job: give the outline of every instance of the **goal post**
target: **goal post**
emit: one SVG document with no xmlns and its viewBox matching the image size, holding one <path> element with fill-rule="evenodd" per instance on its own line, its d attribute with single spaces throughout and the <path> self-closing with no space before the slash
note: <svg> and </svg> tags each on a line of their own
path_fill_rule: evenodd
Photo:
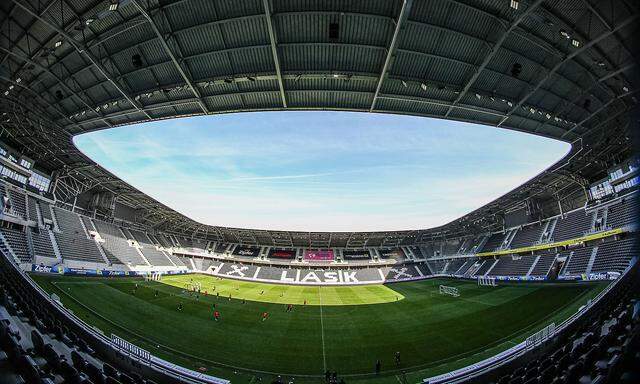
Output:
<svg viewBox="0 0 640 384">
<path fill-rule="evenodd" d="M 459 297 L 460 295 L 458 288 L 449 286 L 441 285 L 439 287 L 439 293 L 443 295 L 448 295 L 456 297 Z"/>
<path fill-rule="evenodd" d="M 496 279 L 495 277 L 490 277 L 479 276 L 477 279 L 478 286 L 486 286 L 495 287 L 497 286 Z"/>
<path fill-rule="evenodd" d="M 146 273 L 144 276 L 145 281 L 161 281 L 162 279 L 162 275 L 164 275 L 160 272 L 153 272 L 151 273 Z"/>
</svg>

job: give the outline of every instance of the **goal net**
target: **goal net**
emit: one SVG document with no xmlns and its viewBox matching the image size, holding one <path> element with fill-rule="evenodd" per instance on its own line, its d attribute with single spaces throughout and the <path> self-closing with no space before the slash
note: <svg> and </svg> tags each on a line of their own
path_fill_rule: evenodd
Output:
<svg viewBox="0 0 640 384">
<path fill-rule="evenodd" d="M 460 296 L 460 294 L 458 288 L 449 286 L 441 285 L 439 287 L 439 293 L 444 295 L 448 295 L 456 297 Z"/>
<path fill-rule="evenodd" d="M 495 287 L 497 286 L 496 279 L 495 277 L 479 277 L 477 278 L 478 282 L 478 286 L 486 286 Z"/>
</svg>

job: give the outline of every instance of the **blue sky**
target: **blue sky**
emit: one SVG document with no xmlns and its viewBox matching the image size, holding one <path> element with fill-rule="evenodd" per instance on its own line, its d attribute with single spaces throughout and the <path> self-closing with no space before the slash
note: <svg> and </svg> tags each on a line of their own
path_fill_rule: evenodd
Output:
<svg viewBox="0 0 640 384">
<path fill-rule="evenodd" d="M 207 224 L 249 228 L 312 231 L 361 231 L 427 228 L 444 224 L 487 203 L 529 179 L 562 157 L 570 149 L 568 144 L 527 134 L 478 125 L 417 117 L 343 112 L 256 112 L 176 119 L 116 128 L 75 137 L 76 145 L 92 159 L 129 183 L 165 204 L 196 220 Z"/>
</svg>

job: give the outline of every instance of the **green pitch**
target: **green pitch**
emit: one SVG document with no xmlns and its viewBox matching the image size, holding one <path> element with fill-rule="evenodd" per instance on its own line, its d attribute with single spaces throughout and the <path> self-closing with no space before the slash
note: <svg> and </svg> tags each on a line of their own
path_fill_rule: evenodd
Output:
<svg viewBox="0 0 640 384">
<path fill-rule="evenodd" d="M 319 382 L 325 370 L 335 370 L 351 382 L 418 382 L 423 378 L 464 366 L 504 350 L 551 322 L 559 323 L 597 294 L 606 284 L 516 284 L 497 287 L 478 287 L 474 282 L 438 279 L 383 285 L 328 287 L 289 286 L 225 280 L 203 275 L 165 276 L 160 283 L 128 278 L 92 278 L 53 276 L 32 276 L 42 287 L 59 295 L 64 305 L 86 321 L 108 334 L 114 333 L 167 360 L 237 382 L 255 382 L 259 377 L 267 380 L 277 374 L 296 377 L 296 382 Z M 444 296 L 437 292 L 440 284 L 458 287 L 461 297 Z M 383 369 L 379 376 L 373 375 L 375 362 L 379 359 Z M 189 291 L 195 282 L 201 285 L 201 295 Z M 213 304 L 221 314 L 221 321 L 213 321 Z M 400 365 L 395 364 L 394 355 L 400 351 Z M 294 304 L 292 312 L 286 312 L 287 304 Z M 263 312 L 268 312 L 267 321 L 261 320 Z"/>
</svg>

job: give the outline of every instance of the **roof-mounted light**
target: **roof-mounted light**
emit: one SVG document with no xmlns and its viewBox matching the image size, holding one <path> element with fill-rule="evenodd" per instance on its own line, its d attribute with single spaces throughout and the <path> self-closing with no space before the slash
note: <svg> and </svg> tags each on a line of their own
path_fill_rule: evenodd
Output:
<svg viewBox="0 0 640 384">
<path fill-rule="evenodd" d="M 570 39 L 571 38 L 570 34 L 566 31 L 564 30 L 560 30 L 559 32 L 561 36 L 567 39 Z"/>
<path fill-rule="evenodd" d="M 510 7 L 516 10 L 518 9 L 519 5 L 519 1 L 517 0 L 510 0 Z"/>
<path fill-rule="evenodd" d="M 571 42 L 574 47 L 580 47 L 581 44 L 579 40 L 575 39 L 571 39 L 573 40 Z"/>
<path fill-rule="evenodd" d="M 110 3 L 108 9 L 110 11 L 116 11 L 118 8 L 120 1 L 121 0 L 110 0 Z"/>
</svg>

